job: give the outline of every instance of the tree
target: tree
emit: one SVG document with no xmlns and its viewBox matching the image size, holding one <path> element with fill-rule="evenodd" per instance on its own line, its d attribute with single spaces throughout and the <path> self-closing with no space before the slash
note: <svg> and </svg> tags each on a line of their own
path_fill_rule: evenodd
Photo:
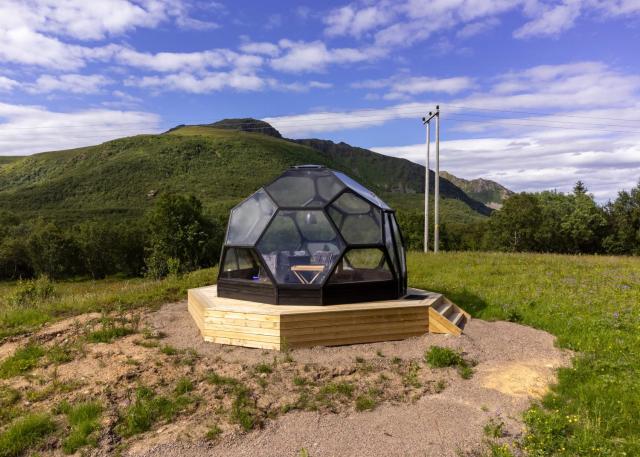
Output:
<svg viewBox="0 0 640 457">
<path fill-rule="evenodd" d="M 76 244 L 78 248 L 84 272 L 88 273 L 93 279 L 101 279 L 110 274 L 115 273 L 116 267 L 117 233 L 106 224 L 98 221 L 86 221 L 74 227 L 73 236 Z"/>
<path fill-rule="evenodd" d="M 640 255 L 640 181 L 637 186 L 629 191 L 620 191 L 615 201 L 607 205 L 605 209 L 608 223 L 608 234 L 603 243 L 605 250 L 612 254 L 629 254 Z"/>
<path fill-rule="evenodd" d="M 538 242 L 538 232 L 541 221 L 541 209 L 537 198 L 533 194 L 522 193 L 511 196 L 500 210 L 493 213 L 489 223 L 489 246 L 496 249 L 511 251 L 534 251 L 542 249 Z"/>
<path fill-rule="evenodd" d="M 44 275 L 48 276 L 52 279 L 71 275 L 78 271 L 78 251 L 72 239 L 65 234 L 61 229 L 54 224 L 39 220 L 32 229 L 27 242 L 27 251 L 34 270 L 37 275 Z"/>
<path fill-rule="evenodd" d="M 566 240 L 566 252 L 579 253 L 594 253 L 600 250 L 602 243 L 602 239 L 606 231 L 607 223 L 604 212 L 595 202 L 593 196 L 587 193 L 587 189 L 580 180 L 574 188 L 574 193 L 569 197 L 571 202 L 571 212 L 563 218 L 560 226 Z"/>
<path fill-rule="evenodd" d="M 148 246 L 145 261 L 149 275 L 155 277 L 162 277 L 169 273 L 189 271 L 197 268 L 215 264 L 221 243 L 221 237 L 216 235 L 216 226 L 204 216 L 201 202 L 194 196 L 187 197 L 176 195 L 167 195 L 160 198 L 154 207 L 147 215 L 146 219 L 148 230 Z"/>
</svg>

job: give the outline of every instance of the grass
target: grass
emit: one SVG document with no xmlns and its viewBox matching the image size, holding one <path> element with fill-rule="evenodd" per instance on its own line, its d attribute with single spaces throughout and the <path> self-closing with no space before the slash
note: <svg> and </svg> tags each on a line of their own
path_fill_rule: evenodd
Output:
<svg viewBox="0 0 640 457">
<path fill-rule="evenodd" d="M 214 425 L 210 426 L 205 435 L 205 439 L 208 441 L 213 442 L 217 440 L 219 438 L 223 431 L 222 430 L 217 424 L 212 424 Z"/>
<path fill-rule="evenodd" d="M 365 394 L 357 397 L 355 401 L 355 407 L 357 411 L 361 411 L 372 410 L 376 407 L 376 400 L 371 395 Z"/>
<path fill-rule="evenodd" d="M 98 330 L 94 330 L 88 333 L 87 340 L 92 343 L 110 343 L 117 339 L 133 334 L 137 331 L 137 322 L 131 322 L 124 318 L 115 318 L 105 317 L 100 320 L 100 327 Z"/>
<path fill-rule="evenodd" d="M 531 456 L 557 455 L 562 456 L 590 455 L 619 456 L 640 455 L 640 429 L 637 425 L 637 412 L 640 406 L 640 258 L 592 256 L 570 256 L 538 254 L 472 253 L 441 253 L 435 256 L 412 252 L 408 256 L 409 283 L 413 286 L 443 293 L 474 316 L 486 319 L 518 319 L 521 323 L 545 330 L 557 336 L 558 346 L 579 352 L 570 368 L 559 369 L 558 383 L 539 405 L 531 409 L 524 417 L 527 429 L 523 443 L 524 450 Z"/>
<path fill-rule="evenodd" d="M 434 368 L 457 367 L 458 372 L 463 379 L 470 379 L 473 374 L 473 369 L 470 363 L 463 358 L 461 354 L 451 349 L 438 346 L 431 346 L 425 354 L 425 360 L 430 367 Z"/>
<path fill-rule="evenodd" d="M 245 386 L 241 384 L 237 384 L 234 388 L 233 392 L 234 398 L 231 407 L 230 420 L 239 425 L 245 431 L 249 431 L 260 424 L 260 418 L 257 411 L 254 399 L 252 398 L 251 391 Z"/>
<path fill-rule="evenodd" d="M 13 355 L 3 360 L 0 364 L 0 379 L 7 379 L 27 372 L 36 367 L 39 361 L 46 353 L 45 349 L 41 346 L 33 343 L 24 347 L 17 349 Z"/>
<path fill-rule="evenodd" d="M 438 346 L 433 346 L 425 353 L 425 359 L 429 366 L 433 368 L 440 368 L 456 366 L 462 362 L 462 356 L 457 352 L 451 349 Z"/>
<path fill-rule="evenodd" d="M 121 416 L 118 431 L 121 436 L 128 437 L 148 431 L 157 422 L 162 420 L 171 421 L 191 403 L 191 399 L 185 395 L 177 394 L 170 396 L 157 395 L 153 390 L 147 387 L 141 386 L 136 390 L 134 399 L 131 404 L 124 412 Z M 176 386 L 176 393 L 179 389 Z"/>
<path fill-rule="evenodd" d="M 18 283 L 0 282 L 0 340 L 6 337 L 30 332 L 47 323 L 89 312 L 110 312 L 125 309 L 154 306 L 185 298 L 187 289 L 210 284 L 216 276 L 216 269 L 204 269 L 179 277 L 169 277 L 161 281 L 143 278 L 123 279 L 114 278 L 97 281 L 67 281 L 55 283 L 55 296 L 33 300 L 28 307 L 12 304 L 11 301 L 17 289 L 21 287 Z"/>
<path fill-rule="evenodd" d="M 45 438 L 55 431 L 56 427 L 51 417 L 45 414 L 29 414 L 17 420 L 8 426 L 6 430 L 0 434 L 0 457 L 17 457 L 25 454 L 27 450 L 36 446 L 42 442 Z"/>
<path fill-rule="evenodd" d="M 56 409 L 61 413 L 65 415 L 70 426 L 70 431 L 68 435 L 62 443 L 62 450 L 67 454 L 72 454 L 86 446 L 96 447 L 98 443 L 98 434 L 101 427 L 100 422 L 103 410 L 102 405 L 97 401 L 87 401 L 71 405 L 65 401 Z"/>
</svg>

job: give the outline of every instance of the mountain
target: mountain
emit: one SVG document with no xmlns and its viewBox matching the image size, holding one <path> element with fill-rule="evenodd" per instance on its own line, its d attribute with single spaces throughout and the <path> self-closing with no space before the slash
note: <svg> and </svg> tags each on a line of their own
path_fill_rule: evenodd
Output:
<svg viewBox="0 0 640 457">
<path fill-rule="evenodd" d="M 459 178 L 443 170 L 440 175 L 464 191 L 470 197 L 494 209 L 499 209 L 507 198 L 514 194 L 514 192 L 494 181 L 481 178 L 470 180 Z"/>
<path fill-rule="evenodd" d="M 319 140 L 291 141 L 277 137 L 270 125 L 255 124 L 256 128 L 264 129 L 267 134 L 236 130 L 239 120 L 227 120 L 213 125 L 179 126 L 163 134 L 127 137 L 88 147 L 36 154 L 13 161 L 0 168 L 0 210 L 9 210 L 25 217 L 45 217 L 69 223 L 88 218 L 137 218 L 149 207 L 157 196 L 166 193 L 193 194 L 203 202 L 207 211 L 216 215 L 226 216 L 233 205 L 292 165 L 307 163 L 318 163 L 345 172 L 391 201 L 399 201 L 400 206 L 421 209 L 419 193 L 423 191 L 424 168 L 407 161 L 384 156 L 359 148 Z M 451 217 L 474 218 L 489 214 L 490 209 L 469 197 L 451 182 L 442 180 L 443 211 L 453 207 Z"/>
</svg>

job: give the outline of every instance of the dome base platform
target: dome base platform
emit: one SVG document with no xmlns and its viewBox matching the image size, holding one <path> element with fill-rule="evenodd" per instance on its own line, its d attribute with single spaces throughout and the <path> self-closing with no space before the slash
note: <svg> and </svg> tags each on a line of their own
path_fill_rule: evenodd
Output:
<svg viewBox="0 0 640 457">
<path fill-rule="evenodd" d="M 410 288 L 407 295 L 401 299 L 359 303 L 341 304 L 328 306 L 292 305 L 273 305 L 242 300 L 218 297 L 216 285 L 188 290 L 188 310 L 198 327 L 205 341 L 221 344 L 267 349 L 284 350 L 291 348 L 344 345 L 399 340 L 422 335 L 428 332 L 460 335 L 470 315 L 454 304 L 441 294 Z"/>
</svg>

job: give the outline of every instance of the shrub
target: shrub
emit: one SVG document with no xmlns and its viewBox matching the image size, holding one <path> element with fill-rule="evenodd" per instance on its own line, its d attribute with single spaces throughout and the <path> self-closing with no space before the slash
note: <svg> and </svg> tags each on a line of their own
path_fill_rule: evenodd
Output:
<svg viewBox="0 0 640 457">
<path fill-rule="evenodd" d="M 55 424 L 49 415 L 41 414 L 30 414 L 17 420 L 8 427 L 0 436 L 0 457 L 17 457 L 23 455 L 28 449 L 33 447 L 40 443 L 44 438 L 55 431 Z"/>
<path fill-rule="evenodd" d="M 8 304 L 16 306 L 34 306 L 55 296 L 55 287 L 53 282 L 46 276 L 42 276 L 35 280 L 19 280 L 15 290 L 8 298 Z"/>
<path fill-rule="evenodd" d="M 373 410 L 376 406 L 376 402 L 374 398 L 369 395 L 361 395 L 356 398 L 355 406 L 357 411 Z"/>
<path fill-rule="evenodd" d="M 460 364 L 462 360 L 461 355 L 457 352 L 448 348 L 437 346 L 433 346 L 425 353 L 425 359 L 428 365 L 433 368 L 439 368 L 456 366 Z"/>
</svg>

